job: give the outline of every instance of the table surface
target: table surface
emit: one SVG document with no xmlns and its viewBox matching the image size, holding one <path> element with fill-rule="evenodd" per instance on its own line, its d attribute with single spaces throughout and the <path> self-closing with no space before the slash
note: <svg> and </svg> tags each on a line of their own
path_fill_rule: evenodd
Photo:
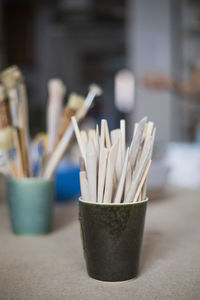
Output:
<svg viewBox="0 0 200 300">
<path fill-rule="evenodd" d="M 80 237 L 79 226 L 77 219 L 77 204 L 58 205 L 55 207 L 54 226 L 54 231 L 50 235 L 32 237 L 16 236 L 11 233 L 5 201 L 0 198 L 0 300 L 26 300 L 67 299 L 71 300 L 94 299 L 102 300 L 107 299 L 133 300 L 138 299 L 159 299 L 179 299 L 200 300 L 200 261 L 199 257 L 200 245 L 200 207 L 199 190 L 180 190 L 176 189 L 169 192 L 167 197 L 149 202 L 147 212 L 144 237 L 140 263 L 140 272 L 138 278 L 127 281 L 114 283 L 97 281 L 88 277 L 83 256 Z M 1 198 L 4 198 L 1 189 Z"/>
</svg>

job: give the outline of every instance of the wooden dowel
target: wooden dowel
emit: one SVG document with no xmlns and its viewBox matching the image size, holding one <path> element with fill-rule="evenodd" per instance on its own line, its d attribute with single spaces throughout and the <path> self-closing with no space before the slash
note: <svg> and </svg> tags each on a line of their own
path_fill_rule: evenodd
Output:
<svg viewBox="0 0 200 300">
<path fill-rule="evenodd" d="M 84 146 L 84 148 L 86 148 L 88 143 L 88 139 L 87 134 L 85 130 L 81 130 L 80 133 L 82 142 Z"/>
<path fill-rule="evenodd" d="M 71 120 L 72 120 L 72 122 L 76 136 L 78 144 L 80 149 L 81 155 L 85 160 L 86 162 L 86 155 L 84 146 L 82 141 L 81 136 L 77 122 L 75 117 L 73 116 Z"/>
<path fill-rule="evenodd" d="M 98 125 L 96 125 L 95 138 L 95 143 L 94 141 L 96 150 L 97 153 L 97 157 L 99 161 L 99 153 L 100 151 L 99 146 L 100 148 L 99 141 L 99 129 Z"/>
<path fill-rule="evenodd" d="M 136 131 L 134 136 L 133 134 L 133 137 L 130 148 L 130 152 L 129 157 L 132 169 L 135 167 L 136 159 L 137 159 L 138 151 L 139 151 L 142 139 L 144 127 L 147 120 L 147 119 L 145 116 L 139 123 Z"/>
<path fill-rule="evenodd" d="M 132 180 L 131 185 L 128 192 L 126 197 L 125 202 L 131 202 L 134 197 L 137 187 L 140 181 L 145 168 L 146 168 L 147 163 L 150 159 L 151 150 L 152 144 L 152 138 L 151 136 L 145 148 L 144 147 L 139 161 L 138 164 L 135 169 L 132 176 Z"/>
<path fill-rule="evenodd" d="M 114 178 L 113 178 L 115 166 L 117 156 L 118 146 L 118 142 L 116 142 L 111 148 L 109 153 L 107 167 L 106 178 L 105 187 L 104 198 L 103 202 L 106 203 L 111 203 L 112 201 L 113 188 L 113 184 Z"/>
<path fill-rule="evenodd" d="M 99 194 L 98 192 L 98 197 L 97 201 L 98 203 L 102 203 L 103 201 L 104 191 L 105 183 L 106 171 L 107 165 L 107 161 L 109 150 L 106 148 L 104 148 L 103 151 L 102 160 L 102 164 L 98 166 L 100 167 L 98 168 L 101 168 L 100 174 L 101 172 L 101 177 L 99 177 L 98 184 L 99 185 L 98 188 Z"/>
<path fill-rule="evenodd" d="M 47 144 L 47 148 L 46 150 L 47 154 L 51 154 L 55 146 L 58 135 L 59 126 L 59 122 L 61 117 L 63 101 L 66 90 L 66 88 L 62 81 L 62 80 L 55 78 L 57 79 L 53 79 L 49 80 L 48 84 L 48 88 L 49 96 L 47 110 L 47 131 L 48 137 Z"/>
<path fill-rule="evenodd" d="M 127 166 L 126 178 L 125 185 L 124 200 L 126 197 L 131 184 L 132 179 L 131 175 L 132 177 L 131 172 L 132 174 L 131 170 L 131 166 L 129 160 Z"/>
<path fill-rule="evenodd" d="M 91 128 L 88 132 L 88 137 L 93 139 L 94 141 L 96 137 L 96 130 L 92 129 Z"/>
<path fill-rule="evenodd" d="M 133 137 L 135 135 L 138 127 L 138 123 L 135 123 L 134 126 Z"/>
<path fill-rule="evenodd" d="M 117 180 L 119 182 L 121 176 L 122 170 L 122 138 L 121 131 L 120 129 L 116 129 L 111 131 L 111 138 L 112 144 L 118 142 L 118 145 L 117 156 L 115 168 Z"/>
<path fill-rule="evenodd" d="M 116 194 L 114 199 L 114 203 L 120 203 L 122 199 L 122 197 L 125 185 L 125 182 L 127 167 L 129 155 L 129 149 L 128 147 L 127 151 L 123 167 L 121 176 L 118 186 Z"/>
<path fill-rule="evenodd" d="M 137 188 L 136 194 L 135 194 L 133 202 L 136 202 L 138 200 L 138 196 L 141 195 L 141 190 L 146 179 L 151 163 L 151 160 L 149 160 L 146 167 L 141 179 L 141 180 Z"/>
<path fill-rule="evenodd" d="M 97 196 L 98 202 L 102 203 L 102 197 L 103 193 L 101 189 L 101 181 L 100 183 L 102 176 L 102 171 L 103 171 L 101 167 L 103 164 L 103 155 L 105 144 L 105 120 L 101 120 L 101 131 L 99 145 L 99 160 L 98 177 L 98 189 Z"/>
<path fill-rule="evenodd" d="M 85 161 L 83 157 L 80 157 L 79 159 L 80 171 L 86 171 Z"/>
<path fill-rule="evenodd" d="M 122 155 L 122 164 L 123 164 L 125 159 L 126 145 L 126 124 L 125 120 L 120 120 L 120 127 L 122 139 L 122 151 L 121 149 Z"/>
<path fill-rule="evenodd" d="M 152 136 L 152 135 L 154 124 L 153 122 L 148 122 L 146 125 L 145 131 L 144 142 L 144 147 L 146 146 L 148 139 L 149 141 L 150 136 Z"/>
<path fill-rule="evenodd" d="M 43 176 L 47 179 L 51 178 L 52 175 L 56 168 L 56 167 L 63 156 L 68 147 L 74 132 L 73 126 L 71 123 L 70 125 L 65 132 L 65 133 L 60 141 L 56 147 L 54 151 L 49 160 L 49 161 L 44 170 Z"/>
<path fill-rule="evenodd" d="M 106 120 L 105 121 L 105 127 L 104 125 L 105 133 L 105 138 L 106 146 L 109 150 L 110 149 L 112 145 L 111 142 L 109 131 L 108 124 Z"/>
<path fill-rule="evenodd" d="M 84 103 L 81 108 L 80 108 L 76 114 L 76 120 L 78 121 L 84 118 L 86 115 L 93 102 L 95 97 L 98 96 L 100 96 L 102 94 L 102 90 L 98 85 L 94 84 L 93 84 L 89 86 L 89 91 L 87 97 L 85 99 Z"/>
<path fill-rule="evenodd" d="M 86 150 L 86 158 L 87 164 L 86 164 L 88 183 L 89 197 L 89 201 L 94 202 L 96 202 L 97 198 L 97 157 L 95 148 L 92 137 L 91 139 L 90 137 Z"/>
<path fill-rule="evenodd" d="M 91 200 L 89 199 L 88 190 L 88 183 L 86 173 L 85 171 L 81 171 L 79 174 L 80 178 L 80 184 L 81 192 L 81 196 L 83 200 L 87 201 Z"/>
</svg>

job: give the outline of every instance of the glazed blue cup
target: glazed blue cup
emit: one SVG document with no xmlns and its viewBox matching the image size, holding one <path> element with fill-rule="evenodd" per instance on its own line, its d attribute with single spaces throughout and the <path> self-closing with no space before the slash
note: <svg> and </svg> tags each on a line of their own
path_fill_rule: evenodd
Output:
<svg viewBox="0 0 200 300">
<path fill-rule="evenodd" d="M 54 185 L 52 179 L 48 180 L 40 177 L 34 178 L 19 178 L 21 179 L 8 178 L 7 183 L 7 195 L 8 205 L 12 229 L 15 234 L 24 235 L 36 235 L 47 234 L 51 230 L 53 209 L 54 193 Z"/>
<path fill-rule="evenodd" d="M 81 228 L 81 233 L 85 260 L 89 276 L 95 279 L 103 281 L 122 281 L 134 278 L 138 275 L 139 258 L 143 235 L 146 209 L 148 199 L 140 202 L 132 203 L 125 203 L 113 204 L 85 202 L 79 199 L 79 217 Z"/>
</svg>

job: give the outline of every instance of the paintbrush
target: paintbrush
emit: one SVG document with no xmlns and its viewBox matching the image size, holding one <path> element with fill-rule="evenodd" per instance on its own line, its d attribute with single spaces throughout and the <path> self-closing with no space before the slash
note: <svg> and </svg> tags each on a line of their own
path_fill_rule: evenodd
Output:
<svg viewBox="0 0 200 300">
<path fill-rule="evenodd" d="M 65 107 L 64 108 L 59 124 L 59 128 L 58 133 L 56 144 L 57 145 L 64 133 L 68 127 L 71 121 L 71 119 L 81 107 L 82 106 L 84 101 L 84 97 L 75 93 L 71 93 L 69 97 L 69 99 Z"/>
<path fill-rule="evenodd" d="M 10 167 L 9 150 L 13 147 L 14 143 L 13 138 L 13 133 L 11 123 L 11 119 L 10 114 L 8 101 L 6 97 L 6 93 L 5 89 L 3 85 L 0 85 L 0 148 L 3 153 L 4 153 L 6 164 L 7 171 L 5 172 L 7 173 L 11 172 Z"/>
<path fill-rule="evenodd" d="M 21 128 L 20 133 L 22 142 L 20 143 L 26 147 L 22 147 L 24 164 L 24 168 L 25 168 L 29 176 L 33 176 L 32 166 L 30 146 L 30 138 L 29 125 L 28 108 L 28 104 L 26 88 L 22 74 L 20 70 L 16 67 L 15 71 L 13 71 L 14 76 L 16 81 L 16 88 L 19 101 L 18 105 L 18 116 L 19 128 Z"/>
<path fill-rule="evenodd" d="M 47 155 L 51 154 L 55 146 L 58 135 L 59 122 L 60 120 L 62 109 L 63 101 L 66 91 L 66 87 L 63 82 L 59 79 L 50 79 L 48 83 L 48 88 L 49 96 L 47 110 L 47 130 L 48 136 L 47 147 L 46 152 L 47 150 Z"/>
<path fill-rule="evenodd" d="M 12 123 L 13 129 L 14 142 L 16 151 L 16 158 L 18 161 L 18 165 L 20 172 L 21 176 L 28 176 L 29 174 L 28 166 L 27 157 L 26 153 L 29 152 L 26 148 L 25 139 L 25 127 L 28 125 L 23 123 L 25 110 L 21 109 L 23 108 L 23 104 L 21 99 L 19 98 L 19 94 L 17 88 L 17 81 L 20 76 L 19 69 L 15 66 L 14 66 L 7 69 L 1 73 L 1 79 L 3 83 L 6 87 L 8 92 L 9 103 L 11 114 Z"/>
<path fill-rule="evenodd" d="M 64 154 L 69 144 L 74 133 L 74 129 L 73 127 L 72 120 L 70 124 L 64 134 L 62 138 L 56 147 L 48 162 L 46 166 L 43 174 L 45 178 L 49 178 L 52 176 L 55 169 L 60 160 Z M 82 120 L 86 115 L 89 109 L 90 108 L 95 97 L 96 96 L 100 95 L 102 91 L 97 85 L 93 85 L 89 87 L 89 92 L 85 100 L 83 105 L 81 107 L 77 112 L 75 116 L 75 118 L 78 122 Z M 84 159 L 86 158 L 83 155 Z"/>
</svg>

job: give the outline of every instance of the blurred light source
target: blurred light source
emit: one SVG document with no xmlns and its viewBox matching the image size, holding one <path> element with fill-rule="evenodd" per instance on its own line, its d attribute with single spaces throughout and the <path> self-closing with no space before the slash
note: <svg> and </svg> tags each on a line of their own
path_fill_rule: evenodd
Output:
<svg viewBox="0 0 200 300">
<path fill-rule="evenodd" d="M 118 110 L 124 113 L 130 112 L 133 108 L 134 104 L 134 102 L 135 80 L 132 72 L 126 69 L 125 69 L 118 71 L 115 77 L 115 105 Z"/>
</svg>

